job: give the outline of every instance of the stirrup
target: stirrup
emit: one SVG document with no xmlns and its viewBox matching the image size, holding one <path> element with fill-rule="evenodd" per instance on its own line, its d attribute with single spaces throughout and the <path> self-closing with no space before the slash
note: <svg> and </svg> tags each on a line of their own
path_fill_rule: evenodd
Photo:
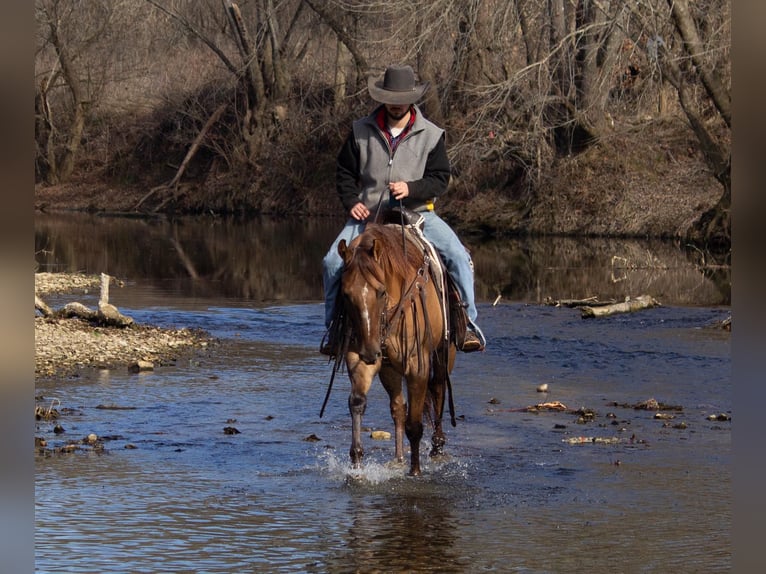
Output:
<svg viewBox="0 0 766 574">
<path fill-rule="evenodd" d="M 462 344 L 460 350 L 467 353 L 479 351 L 484 351 L 486 346 L 486 339 L 480 328 L 468 319 L 468 324 L 465 332 L 465 336 Z"/>
<path fill-rule="evenodd" d="M 319 351 L 321 354 L 332 357 L 336 355 L 338 350 L 334 330 L 334 325 L 331 325 L 326 332 L 321 341 Z"/>
<path fill-rule="evenodd" d="M 331 357 L 336 357 L 340 352 L 340 346 L 343 339 L 342 326 L 344 322 L 344 316 L 340 313 L 336 313 L 334 318 L 325 332 L 322 338 L 320 345 L 319 352 L 324 355 Z"/>
</svg>

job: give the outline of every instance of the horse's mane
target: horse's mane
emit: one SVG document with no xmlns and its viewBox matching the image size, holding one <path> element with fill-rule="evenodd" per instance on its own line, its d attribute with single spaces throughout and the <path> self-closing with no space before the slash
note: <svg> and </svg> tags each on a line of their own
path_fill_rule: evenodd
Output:
<svg viewBox="0 0 766 574">
<path fill-rule="evenodd" d="M 412 271 L 420 268 L 423 262 L 423 254 L 419 247 L 408 239 L 406 249 L 403 248 L 402 228 L 398 226 L 381 225 L 372 223 L 367 225 L 359 243 L 355 255 L 349 263 L 349 268 L 354 267 L 366 277 L 373 277 L 379 282 L 383 284 L 386 276 L 408 277 Z M 382 247 L 379 252 L 383 255 L 377 263 L 372 256 L 365 256 L 372 251 L 374 241 L 379 241 Z"/>
</svg>

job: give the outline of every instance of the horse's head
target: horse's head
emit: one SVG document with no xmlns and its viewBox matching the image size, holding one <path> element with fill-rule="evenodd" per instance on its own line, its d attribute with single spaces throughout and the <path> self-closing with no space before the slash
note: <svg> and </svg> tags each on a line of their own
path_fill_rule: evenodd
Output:
<svg viewBox="0 0 766 574">
<path fill-rule="evenodd" d="M 347 315 L 351 321 L 354 336 L 350 348 L 359 354 L 360 359 L 371 365 L 382 359 L 382 339 L 385 327 L 384 318 L 387 302 L 386 277 L 381 263 L 384 247 L 380 239 L 366 233 L 357 237 L 349 245 L 343 239 L 338 246 L 338 251 L 344 262 L 344 271 L 341 284 L 341 291 Z"/>
</svg>

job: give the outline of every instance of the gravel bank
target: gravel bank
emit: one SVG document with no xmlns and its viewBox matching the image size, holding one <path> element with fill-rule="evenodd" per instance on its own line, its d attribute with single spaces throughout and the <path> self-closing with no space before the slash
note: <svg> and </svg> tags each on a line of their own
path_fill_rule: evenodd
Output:
<svg viewBox="0 0 766 574">
<path fill-rule="evenodd" d="M 126 368 L 140 361 L 159 365 L 168 363 L 208 345 L 212 340 L 209 335 L 198 330 L 186 329 L 165 329 L 152 326 L 135 324 L 124 328 L 99 326 L 78 318 L 46 318 L 36 314 L 35 319 L 35 378 L 70 375 L 84 367 Z M 35 278 L 35 293 L 44 300 L 47 294 L 84 292 L 100 289 L 100 277 L 80 274 L 51 273 L 36 273 Z"/>
</svg>

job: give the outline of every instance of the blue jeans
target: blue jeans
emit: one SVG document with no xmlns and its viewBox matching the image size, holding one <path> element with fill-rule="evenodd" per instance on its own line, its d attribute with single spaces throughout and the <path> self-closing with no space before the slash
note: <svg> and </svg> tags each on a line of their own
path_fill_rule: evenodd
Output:
<svg viewBox="0 0 766 574">
<path fill-rule="evenodd" d="M 426 239 L 432 243 L 443 259 L 448 272 L 455 282 L 463 303 L 467 305 L 468 318 L 474 325 L 477 317 L 474 294 L 473 266 L 469 253 L 453 230 L 433 211 L 420 212 L 425 217 L 423 233 Z M 343 238 L 349 243 L 364 230 L 365 223 L 349 218 L 323 259 L 323 280 L 325 295 L 325 323 L 328 328 L 333 318 L 335 301 L 340 287 L 340 281 L 343 269 L 343 262 L 337 250 L 338 245 Z"/>
</svg>

